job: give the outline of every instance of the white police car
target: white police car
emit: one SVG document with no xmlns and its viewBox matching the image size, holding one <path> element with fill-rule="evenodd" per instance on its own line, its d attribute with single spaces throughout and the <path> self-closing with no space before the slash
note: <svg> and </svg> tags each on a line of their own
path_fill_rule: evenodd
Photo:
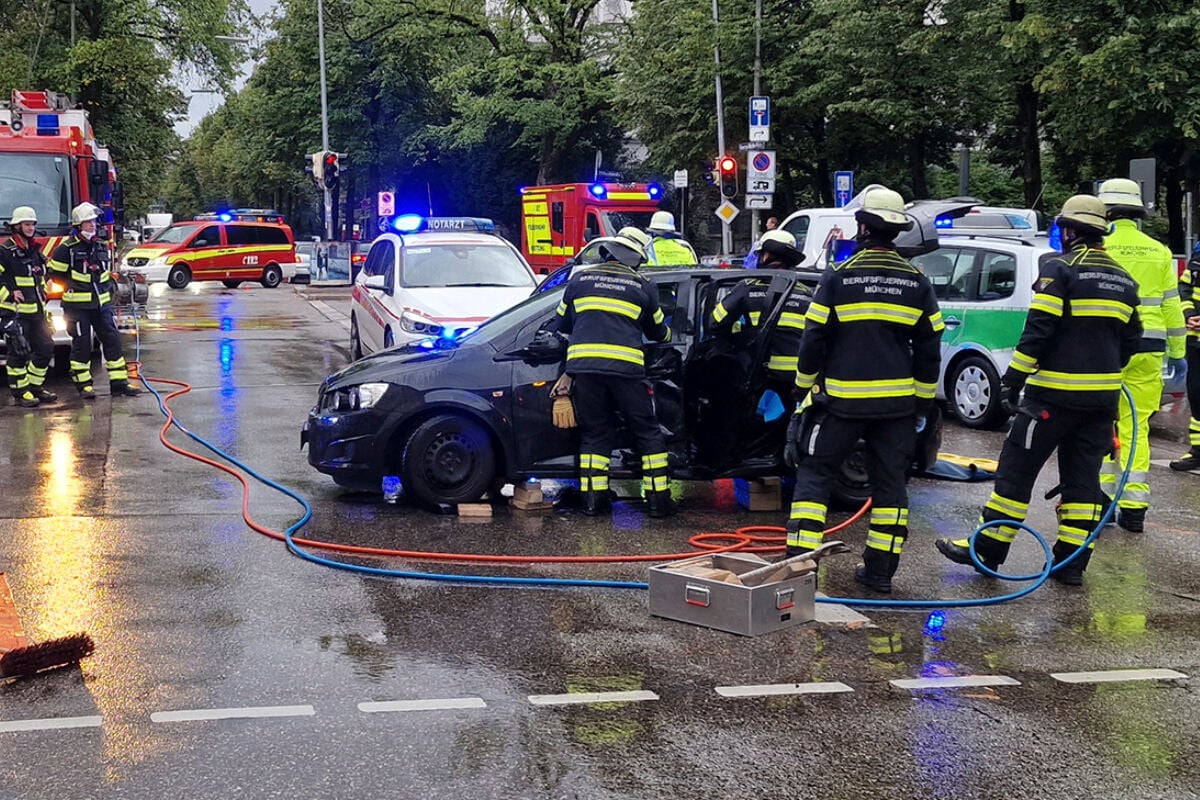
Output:
<svg viewBox="0 0 1200 800">
<path fill-rule="evenodd" d="M 456 338 L 527 297 L 538 282 L 529 265 L 514 246 L 494 233 L 495 227 L 491 220 L 465 217 L 445 218 L 402 215 L 394 220 L 389 231 L 375 239 L 353 286 L 351 314 L 351 350 L 354 358 L 401 344 L 434 337 Z"/>
</svg>

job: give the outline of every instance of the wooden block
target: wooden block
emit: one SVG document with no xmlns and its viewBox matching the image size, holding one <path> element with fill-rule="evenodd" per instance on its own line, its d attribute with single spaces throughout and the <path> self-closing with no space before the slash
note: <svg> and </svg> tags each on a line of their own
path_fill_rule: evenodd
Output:
<svg viewBox="0 0 1200 800">
<path fill-rule="evenodd" d="M 510 501 L 510 506 L 519 510 L 526 511 L 540 511 L 553 510 L 554 506 L 553 503 L 543 501 L 530 502 L 519 499 L 514 496 Z"/>
<path fill-rule="evenodd" d="M 523 483 L 514 487 L 513 499 L 525 503 L 544 503 L 544 498 L 540 483 Z"/>
<path fill-rule="evenodd" d="M 463 517 L 486 518 L 491 518 L 493 514 L 492 505 L 484 503 L 472 503 L 468 504 L 459 504 L 457 507 L 458 516 Z"/>
<path fill-rule="evenodd" d="M 782 486 L 780 477 L 767 477 L 763 478 L 750 479 L 748 488 L 750 493 L 770 493 L 780 491 Z"/>
</svg>

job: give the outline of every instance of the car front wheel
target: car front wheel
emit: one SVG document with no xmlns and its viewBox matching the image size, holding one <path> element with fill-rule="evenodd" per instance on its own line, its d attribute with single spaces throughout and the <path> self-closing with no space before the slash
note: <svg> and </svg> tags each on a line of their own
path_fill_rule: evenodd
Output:
<svg viewBox="0 0 1200 800">
<path fill-rule="evenodd" d="M 997 371 L 987 359 L 978 355 L 968 355 L 953 365 L 948 380 L 947 394 L 952 404 L 955 414 L 964 426 L 975 429 L 994 429 L 1003 425 L 1006 419 L 1001 401 L 1001 383 Z"/>
<path fill-rule="evenodd" d="M 351 319 L 351 329 L 350 333 L 351 339 L 351 354 L 352 360 L 356 361 L 363 358 L 363 353 L 359 329 L 356 316 L 352 314 Z"/>
<path fill-rule="evenodd" d="M 496 457 L 489 434 L 479 425 L 463 417 L 441 413 L 420 424 L 409 438 L 403 452 L 401 473 L 405 492 L 416 501 L 430 505 L 445 504 L 454 505 L 476 501 L 492 486 L 496 476 Z"/>
</svg>

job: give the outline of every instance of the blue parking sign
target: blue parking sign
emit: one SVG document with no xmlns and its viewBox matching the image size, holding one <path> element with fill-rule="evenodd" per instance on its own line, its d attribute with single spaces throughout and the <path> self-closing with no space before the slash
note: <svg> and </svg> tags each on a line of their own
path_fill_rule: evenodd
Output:
<svg viewBox="0 0 1200 800">
<path fill-rule="evenodd" d="M 837 171 L 835 174 L 834 184 L 835 206 L 839 208 L 846 206 L 850 201 L 854 193 L 854 188 L 853 171 Z"/>
</svg>

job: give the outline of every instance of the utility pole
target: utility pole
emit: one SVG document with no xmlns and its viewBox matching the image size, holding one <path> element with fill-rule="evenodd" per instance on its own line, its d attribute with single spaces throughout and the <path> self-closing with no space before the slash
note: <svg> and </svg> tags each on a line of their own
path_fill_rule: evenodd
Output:
<svg viewBox="0 0 1200 800">
<path fill-rule="evenodd" d="M 70 42 L 72 49 L 75 45 L 76 41 L 76 4 L 75 0 L 72 0 L 70 6 Z"/>
<path fill-rule="evenodd" d="M 712 13 L 714 25 L 714 43 L 715 83 L 717 122 L 718 152 L 718 159 L 725 155 L 725 136 L 723 114 L 723 96 L 720 69 L 719 44 L 719 27 L 718 0 L 712 0 Z M 729 222 L 722 221 L 722 255 L 730 255 L 732 251 L 732 234 Z"/>
<path fill-rule="evenodd" d="M 761 85 L 761 36 L 763 0 L 756 0 L 755 11 L 755 54 L 753 68 L 753 96 L 758 97 L 762 96 Z M 760 234 L 760 211 L 756 208 L 751 210 L 751 242 L 757 241 Z"/>
<path fill-rule="evenodd" d="M 319 51 L 319 71 L 322 133 L 322 152 L 328 152 L 330 148 L 329 139 L 324 38 L 323 11 L 323 0 L 317 0 Z M 332 191 L 327 185 L 323 185 L 324 193 L 324 222 L 326 241 L 332 241 L 334 237 L 332 211 L 333 200 Z"/>
</svg>

